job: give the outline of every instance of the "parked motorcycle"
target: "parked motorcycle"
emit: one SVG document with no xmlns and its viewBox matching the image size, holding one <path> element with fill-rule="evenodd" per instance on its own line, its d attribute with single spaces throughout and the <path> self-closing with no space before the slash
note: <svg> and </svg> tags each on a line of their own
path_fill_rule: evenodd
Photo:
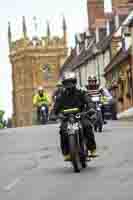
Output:
<svg viewBox="0 0 133 200">
<path fill-rule="evenodd" d="M 67 129 L 66 131 L 68 136 L 68 140 L 69 152 L 71 159 L 72 164 L 73 166 L 74 172 L 81 172 L 79 171 L 83 168 L 86 168 L 86 163 L 88 155 L 87 142 L 85 137 L 84 137 L 82 124 L 81 123 L 81 117 L 89 113 L 89 111 L 87 112 L 79 112 L 79 109 L 75 108 L 71 109 L 68 109 L 63 111 L 60 117 L 61 120 L 63 120 L 67 121 Z"/>
<path fill-rule="evenodd" d="M 102 117 L 101 106 L 102 106 L 100 102 L 100 98 L 97 94 L 97 96 L 92 96 L 92 100 L 94 104 L 95 102 L 96 116 L 96 120 L 94 124 L 94 128 L 96 132 L 98 132 L 96 131 L 102 132 L 103 128 L 103 121 Z"/>
</svg>

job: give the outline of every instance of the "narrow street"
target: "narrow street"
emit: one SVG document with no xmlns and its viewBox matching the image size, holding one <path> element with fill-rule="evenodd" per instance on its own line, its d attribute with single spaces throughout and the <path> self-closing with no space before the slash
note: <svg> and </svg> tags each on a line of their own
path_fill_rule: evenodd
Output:
<svg viewBox="0 0 133 200">
<path fill-rule="evenodd" d="M 94 200 L 133 200 L 133 192 L 132 188 L 133 184 L 133 126 L 132 122 L 110 122 L 105 127 L 103 133 L 96 133 L 96 138 L 98 146 L 98 151 L 100 156 L 91 162 L 88 162 L 88 168 L 83 171 L 79 174 L 74 174 L 70 163 L 65 163 L 60 152 L 58 132 L 58 125 L 37 126 L 29 128 L 7 129 L 0 131 L 0 199 L 4 200 L 75 200 L 87 199 Z"/>
</svg>

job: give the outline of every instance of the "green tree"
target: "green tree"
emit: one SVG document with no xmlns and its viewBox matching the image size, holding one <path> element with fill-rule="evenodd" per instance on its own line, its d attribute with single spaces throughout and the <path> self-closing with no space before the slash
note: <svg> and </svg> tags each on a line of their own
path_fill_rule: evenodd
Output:
<svg viewBox="0 0 133 200">
<path fill-rule="evenodd" d="M 0 128 L 4 128 L 5 126 L 4 116 L 5 112 L 2 110 L 0 110 Z"/>
</svg>

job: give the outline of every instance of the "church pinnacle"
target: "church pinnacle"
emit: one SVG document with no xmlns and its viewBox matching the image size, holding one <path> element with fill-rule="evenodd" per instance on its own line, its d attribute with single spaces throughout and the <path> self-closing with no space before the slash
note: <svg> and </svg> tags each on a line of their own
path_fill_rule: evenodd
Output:
<svg viewBox="0 0 133 200">
<path fill-rule="evenodd" d="M 11 47 L 12 37 L 11 29 L 11 25 L 9 21 L 8 23 L 8 39 L 9 49 Z"/>
<path fill-rule="evenodd" d="M 63 27 L 64 40 L 65 45 L 67 42 L 67 29 L 66 20 L 64 16 L 63 15 L 62 27 L 63 25 L 62 29 Z"/>
<path fill-rule="evenodd" d="M 49 40 L 51 34 L 50 29 L 50 25 L 48 20 L 47 23 L 47 36 Z"/>
<path fill-rule="evenodd" d="M 23 15 L 22 21 L 22 25 L 23 37 L 26 38 L 27 38 L 27 30 L 25 17 Z"/>
<path fill-rule="evenodd" d="M 63 31 L 66 32 L 67 30 L 66 20 L 64 16 L 63 17 Z"/>
</svg>

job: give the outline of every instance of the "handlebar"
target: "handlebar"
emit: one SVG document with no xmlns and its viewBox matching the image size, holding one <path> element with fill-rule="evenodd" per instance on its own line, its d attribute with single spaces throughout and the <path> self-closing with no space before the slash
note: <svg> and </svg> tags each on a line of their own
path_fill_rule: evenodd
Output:
<svg viewBox="0 0 133 200">
<path fill-rule="evenodd" d="M 76 114 L 75 115 L 75 116 L 76 118 L 80 118 L 88 114 L 92 115 L 91 114 L 93 115 L 94 114 L 96 113 L 95 109 L 92 108 L 88 111 L 84 112 L 80 112 Z M 58 115 L 58 118 L 61 119 L 65 119 L 69 116 L 66 116 L 62 113 Z M 74 115 L 73 113 L 69 113 L 68 115 Z"/>
</svg>

